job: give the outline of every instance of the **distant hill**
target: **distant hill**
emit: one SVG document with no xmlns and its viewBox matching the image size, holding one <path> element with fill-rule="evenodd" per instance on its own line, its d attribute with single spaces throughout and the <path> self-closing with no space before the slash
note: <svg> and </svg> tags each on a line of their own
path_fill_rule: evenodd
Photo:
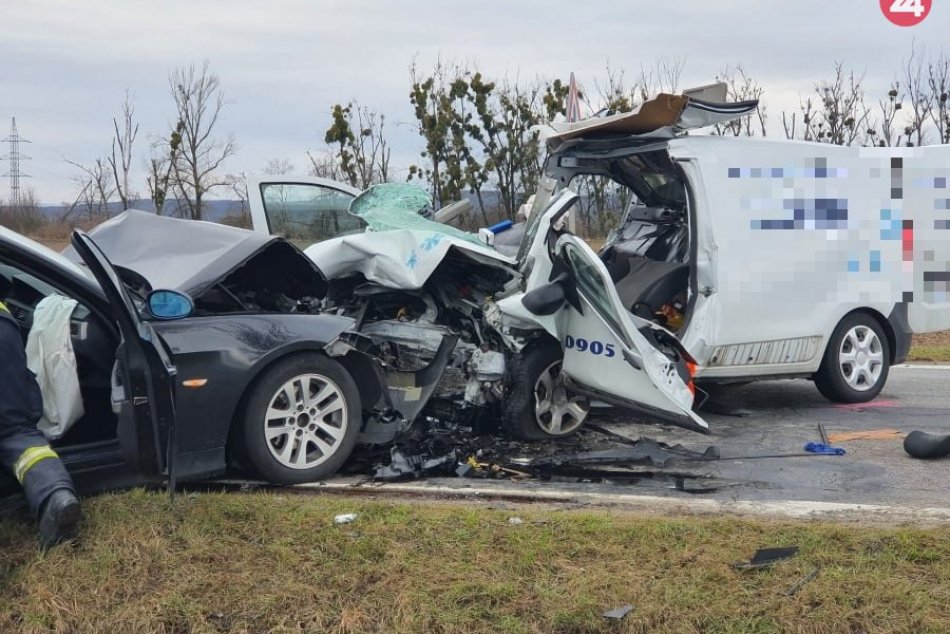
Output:
<svg viewBox="0 0 950 634">
<path fill-rule="evenodd" d="M 242 203 L 238 200 L 205 200 L 203 204 L 204 219 L 217 222 L 225 217 L 242 212 Z M 64 209 L 63 205 L 44 205 L 39 207 L 40 213 L 51 219 L 56 219 L 62 216 Z M 131 208 L 154 213 L 155 209 L 154 205 L 150 199 L 138 199 L 132 203 Z M 109 203 L 108 210 L 111 217 L 124 211 L 120 202 Z M 171 212 L 177 208 L 176 201 L 166 201 L 165 210 L 165 215 L 175 215 Z M 81 217 L 81 210 L 77 209 L 72 217 Z"/>
</svg>

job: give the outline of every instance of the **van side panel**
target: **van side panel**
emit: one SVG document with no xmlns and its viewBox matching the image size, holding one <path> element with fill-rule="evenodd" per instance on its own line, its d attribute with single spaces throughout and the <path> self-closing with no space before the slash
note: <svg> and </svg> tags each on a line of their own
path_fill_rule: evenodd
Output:
<svg viewBox="0 0 950 634">
<path fill-rule="evenodd" d="M 950 329 L 950 230 L 950 145 L 913 148 L 902 148 L 900 155 L 893 157 L 891 171 L 893 195 L 903 213 L 900 218 L 905 249 L 902 260 L 906 275 L 913 278 L 913 296 L 909 306 L 908 317 L 913 332 L 927 332 Z"/>
<path fill-rule="evenodd" d="M 950 189 L 939 189 L 950 164 L 950 148 L 846 148 L 808 143 L 690 136 L 670 142 L 670 153 L 675 159 L 689 161 L 701 175 L 703 199 L 696 201 L 698 223 L 710 222 L 713 244 L 704 247 L 717 258 L 715 291 L 703 302 L 705 319 L 703 348 L 714 351 L 723 346 L 822 337 L 813 358 L 802 361 L 803 344 L 786 346 L 799 351 L 785 363 L 771 363 L 749 374 L 807 372 L 818 368 L 827 338 L 843 316 L 856 308 L 872 309 L 886 319 L 901 302 L 911 302 L 911 322 L 915 329 L 950 329 L 950 306 L 947 302 L 950 266 L 949 235 L 939 220 L 950 221 L 950 210 L 942 210 L 943 199 L 950 199 Z M 710 239 L 705 231 L 695 232 L 700 239 Z M 691 352 L 689 332 L 684 341 Z"/>
</svg>

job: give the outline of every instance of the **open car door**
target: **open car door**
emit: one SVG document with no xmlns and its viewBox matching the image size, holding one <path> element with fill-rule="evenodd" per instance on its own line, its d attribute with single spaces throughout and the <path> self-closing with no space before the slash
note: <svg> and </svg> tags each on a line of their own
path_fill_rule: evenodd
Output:
<svg viewBox="0 0 950 634">
<path fill-rule="evenodd" d="M 555 249 L 559 262 L 567 271 L 567 283 L 574 287 L 567 293 L 569 300 L 556 317 L 557 329 L 564 352 L 562 371 L 574 388 L 593 397 L 655 417 L 695 431 L 708 432 L 708 424 L 692 410 L 694 394 L 691 377 L 694 366 L 685 351 L 672 334 L 633 315 L 625 310 L 606 268 L 594 252 L 582 239 L 570 234 L 560 236 Z"/>
<path fill-rule="evenodd" d="M 136 306 L 112 265 L 95 243 L 83 232 L 75 231 L 71 241 L 74 248 L 93 274 L 107 298 L 112 310 L 112 316 L 120 331 L 120 343 L 116 351 L 116 364 L 113 370 L 112 402 L 118 416 L 117 434 L 123 457 L 127 463 L 147 477 L 170 476 L 174 425 L 174 378 L 176 371 L 169 354 L 150 324 L 140 319 Z"/>
<path fill-rule="evenodd" d="M 283 237 L 303 248 L 330 238 L 363 231 L 366 225 L 363 220 L 348 213 L 350 203 L 361 191 L 344 183 L 313 177 L 267 176 L 251 178 L 248 182 L 248 197 L 253 231 Z"/>
</svg>

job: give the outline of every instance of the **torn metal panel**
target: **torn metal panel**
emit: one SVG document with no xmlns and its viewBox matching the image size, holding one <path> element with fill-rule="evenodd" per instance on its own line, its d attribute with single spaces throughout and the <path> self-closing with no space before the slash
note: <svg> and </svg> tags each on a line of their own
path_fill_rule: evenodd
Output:
<svg viewBox="0 0 950 634">
<path fill-rule="evenodd" d="M 719 459 L 719 448 L 711 445 L 703 452 L 689 450 L 680 445 L 670 446 L 642 436 L 634 445 L 624 447 L 564 454 L 557 454 L 535 458 L 528 465 L 533 468 L 567 466 L 621 464 L 645 464 L 657 467 L 666 467 L 676 460 L 697 460 L 706 461 Z"/>
<path fill-rule="evenodd" d="M 754 111 L 758 104 L 758 100 L 732 103 L 713 103 L 685 96 L 660 93 L 631 112 L 595 117 L 572 123 L 550 123 L 541 129 L 541 134 L 551 149 L 572 138 L 600 135 L 648 135 L 659 138 L 671 138 L 678 132 L 723 123 Z"/>
<path fill-rule="evenodd" d="M 374 476 L 376 480 L 389 482 L 420 477 L 427 475 L 435 475 L 439 473 L 447 475 L 457 468 L 457 458 L 454 451 L 440 456 L 412 455 L 406 454 L 394 445 L 391 450 L 389 464 L 378 466 Z"/>
<path fill-rule="evenodd" d="M 385 232 L 371 232 L 340 237 L 315 244 L 305 250 L 306 255 L 332 280 L 360 273 L 368 280 L 391 288 L 408 289 L 418 289 L 423 286 L 452 249 L 456 249 L 476 263 L 511 271 L 514 267 L 514 260 L 487 247 L 448 235 L 440 231 L 412 229 L 396 229 Z"/>
<path fill-rule="evenodd" d="M 408 422 L 412 422 L 420 413 L 436 389 L 451 358 L 453 352 L 458 342 L 458 338 L 454 336 L 446 336 L 443 340 L 430 364 L 418 371 L 402 371 L 389 368 L 385 370 L 386 382 L 389 392 L 393 408 L 401 414 Z"/>
</svg>

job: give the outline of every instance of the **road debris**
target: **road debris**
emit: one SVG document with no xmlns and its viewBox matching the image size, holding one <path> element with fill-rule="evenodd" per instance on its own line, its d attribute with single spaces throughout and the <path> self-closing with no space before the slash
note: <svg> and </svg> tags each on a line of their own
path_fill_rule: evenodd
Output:
<svg viewBox="0 0 950 634">
<path fill-rule="evenodd" d="M 522 518 L 515 516 L 513 516 L 508 518 L 508 524 L 513 525 L 520 525 L 524 524 L 524 520 Z"/>
<path fill-rule="evenodd" d="M 804 447 L 804 451 L 810 453 L 822 455 L 845 455 L 846 453 L 845 449 L 839 447 L 835 447 L 819 442 L 807 442 Z"/>
<path fill-rule="evenodd" d="M 903 445 L 906 452 L 913 457 L 923 459 L 932 459 L 945 457 L 950 455 L 950 434 L 946 435 L 933 434 L 917 430 L 914 430 L 908 434 L 904 441 Z"/>
<path fill-rule="evenodd" d="M 634 608 L 634 606 L 628 604 L 603 613 L 603 618 L 614 620 L 620 620 L 627 616 Z"/>
<path fill-rule="evenodd" d="M 334 521 L 335 524 L 346 524 L 354 522 L 357 519 L 358 515 L 354 513 L 348 514 L 342 514 L 335 516 Z"/>
<path fill-rule="evenodd" d="M 799 550 L 799 546 L 792 546 L 788 547 L 778 547 L 759 549 L 748 562 L 737 562 L 732 565 L 736 570 L 743 570 L 756 569 L 768 567 L 778 562 L 787 560 L 798 554 Z"/>
<path fill-rule="evenodd" d="M 679 464 L 700 463 L 718 460 L 721 454 L 715 445 L 695 450 L 679 445 L 670 445 L 645 437 L 631 439 L 596 426 L 569 437 L 535 441 L 514 441 L 489 425 L 463 425 L 428 416 L 396 439 L 388 450 L 379 449 L 354 457 L 352 471 L 365 473 L 369 469 L 376 481 L 391 482 L 430 477 L 457 477 L 481 479 L 532 480 L 621 484 L 640 484 L 690 493 L 707 493 L 735 483 L 712 481 L 706 474 L 687 471 L 663 471 Z"/>
<path fill-rule="evenodd" d="M 817 567 L 794 584 L 786 591 L 785 596 L 793 596 L 798 593 L 801 588 L 808 583 L 816 578 L 820 571 L 820 567 Z"/>
</svg>

